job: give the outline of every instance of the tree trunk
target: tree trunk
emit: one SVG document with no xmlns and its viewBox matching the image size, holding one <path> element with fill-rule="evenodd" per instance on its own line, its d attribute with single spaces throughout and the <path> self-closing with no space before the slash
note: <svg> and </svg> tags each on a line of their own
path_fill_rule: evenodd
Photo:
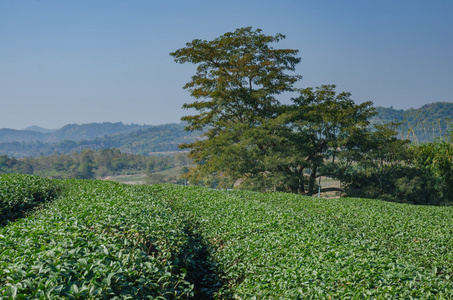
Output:
<svg viewBox="0 0 453 300">
<path fill-rule="evenodd" d="M 311 171 L 309 182 L 308 195 L 313 195 L 315 183 L 316 183 L 316 175 L 317 167 L 313 167 Z"/>
<path fill-rule="evenodd" d="M 298 194 L 301 195 L 305 193 L 304 181 L 302 177 L 300 180 L 299 178 L 299 183 L 297 191 Z M 303 174 L 302 175 L 303 177 Z"/>
</svg>

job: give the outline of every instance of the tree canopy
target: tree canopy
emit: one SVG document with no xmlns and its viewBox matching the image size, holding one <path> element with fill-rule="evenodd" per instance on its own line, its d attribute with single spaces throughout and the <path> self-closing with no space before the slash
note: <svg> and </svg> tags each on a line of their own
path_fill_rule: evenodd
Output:
<svg viewBox="0 0 453 300">
<path fill-rule="evenodd" d="M 182 117 L 182 120 L 189 122 L 189 130 L 198 129 L 207 126 L 211 127 L 207 136 L 212 136 L 217 134 L 219 130 L 238 123 L 246 124 L 253 126 L 261 124 L 264 119 L 276 116 L 275 107 L 279 102 L 274 96 L 293 89 L 293 84 L 301 77 L 297 75 L 288 75 L 286 71 L 294 71 L 296 64 L 300 63 L 300 58 L 296 56 L 299 50 L 285 49 L 275 49 L 270 45 L 286 38 L 281 34 L 269 36 L 262 34 L 260 29 L 253 30 L 252 27 L 244 27 L 225 34 L 211 41 L 195 39 L 184 47 L 170 54 L 179 63 L 192 63 L 197 65 L 196 73 L 184 87 L 190 91 L 191 95 L 197 100 L 191 103 L 185 104 L 183 108 L 192 108 L 198 111 L 198 115 Z"/>
<path fill-rule="evenodd" d="M 224 184 L 231 184 L 243 175 L 249 172 L 253 166 L 254 158 L 252 146 L 247 144 L 252 130 L 279 116 L 280 103 L 275 96 L 288 91 L 293 91 L 293 84 L 302 77 L 298 75 L 290 75 L 287 71 L 294 71 L 301 58 L 296 56 L 299 50 L 285 49 L 275 49 L 270 45 L 286 38 L 281 34 L 270 36 L 262 34 L 260 29 L 253 30 L 252 27 L 245 27 L 225 34 L 211 41 L 196 39 L 171 54 L 177 63 L 192 63 L 197 65 L 197 72 L 184 87 L 197 100 L 191 103 L 184 104 L 184 108 L 197 110 L 198 114 L 184 117 L 181 119 L 188 122 L 187 130 L 207 129 L 203 135 L 207 138 L 188 144 L 183 144 L 181 148 L 192 148 L 191 156 L 198 164 L 195 172 L 199 178 L 212 174 Z M 258 148 L 264 148 L 261 143 Z"/>
<path fill-rule="evenodd" d="M 211 41 L 195 39 L 184 47 L 171 53 L 177 63 L 192 63 L 197 65 L 196 73 L 184 87 L 195 98 L 194 102 L 184 104 L 184 108 L 196 110 L 196 114 L 183 117 L 188 123 L 186 130 L 191 131 L 205 129 L 204 139 L 179 146 L 191 149 L 190 156 L 197 164 L 187 175 L 192 182 L 201 182 L 227 187 L 238 186 L 256 190 L 277 190 L 310 194 L 314 192 L 316 177 L 323 175 L 345 176 L 337 170 L 350 171 L 351 161 L 364 156 L 379 133 L 385 133 L 384 128 L 370 129 L 369 119 L 376 114 L 371 102 L 355 103 L 348 92 L 337 93 L 334 85 L 325 85 L 315 88 L 295 89 L 294 84 L 302 77 L 293 73 L 300 60 L 297 49 L 276 49 L 272 46 L 286 37 L 280 33 L 273 36 L 264 35 L 259 28 L 245 27 L 222 35 Z M 282 104 L 277 97 L 284 92 L 296 92 L 290 104 Z M 382 135 L 381 142 L 391 141 L 395 135 Z"/>
</svg>

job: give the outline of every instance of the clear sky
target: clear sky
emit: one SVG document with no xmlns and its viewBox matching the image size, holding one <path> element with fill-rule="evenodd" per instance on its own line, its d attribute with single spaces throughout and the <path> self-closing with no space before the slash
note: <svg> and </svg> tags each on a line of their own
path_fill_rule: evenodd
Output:
<svg viewBox="0 0 453 300">
<path fill-rule="evenodd" d="M 240 27 L 249 26 L 262 29 L 264 34 L 284 33 L 287 38 L 274 47 L 298 49 L 302 60 L 295 72 L 303 77 L 296 87 L 318 86 L 322 84 L 337 84 L 337 91 L 349 91 L 356 102 L 371 100 L 375 105 L 405 109 L 439 101 L 453 102 L 453 0 L 230 0 L 226 1 L 200 0 L 0 0 L 0 127 L 20 129 L 33 125 L 55 129 L 69 123 L 116 122 L 143 124 L 158 124 L 179 122 L 180 117 L 191 113 L 181 108 L 184 103 L 193 101 L 182 87 L 194 72 L 195 66 L 175 64 L 169 53 L 183 47 L 185 43 L 197 38 L 209 40 Z"/>
</svg>

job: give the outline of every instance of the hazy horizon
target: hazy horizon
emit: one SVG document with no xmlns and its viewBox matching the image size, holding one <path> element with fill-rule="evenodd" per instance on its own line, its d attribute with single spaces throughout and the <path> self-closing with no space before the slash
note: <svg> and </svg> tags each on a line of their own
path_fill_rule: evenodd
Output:
<svg viewBox="0 0 453 300">
<path fill-rule="evenodd" d="M 82 125 L 92 123 L 122 123 L 125 125 L 136 125 L 145 126 L 150 125 L 155 126 L 164 125 L 183 122 L 180 120 L 178 120 L 174 122 L 168 122 L 156 124 L 128 122 L 130 123 L 128 123 L 120 121 L 111 121 L 97 122 L 75 123 L 67 123 L 57 128 L 48 128 L 33 124 L 29 126 L 22 128 L 16 128 L 4 127 L 0 128 L 1 129 L 5 129 L 24 130 L 30 130 L 30 128 L 37 127 L 37 129 L 50 130 L 54 131 L 60 129 L 65 126 L 74 124 L 77 125 Z M 418 109 L 425 105 L 431 104 L 433 103 L 426 103 L 419 107 L 412 107 L 407 109 Z M 383 106 L 386 108 L 392 108 L 396 110 L 408 110 L 406 109 L 399 109 L 395 108 L 392 106 Z M 453 102 L 447 102 L 449 103 L 453 103 Z"/>
<path fill-rule="evenodd" d="M 373 2 L 355 0 L 335 1 L 331 0 L 311 1 L 298 0 L 262 1 L 258 0 L 218 2 L 204 0 L 163 2 L 151 1 L 66 1 L 50 0 L 20 1 L 0 1 L 0 105 L 0 128 L 22 129 L 33 126 L 56 130 L 67 124 L 114 122 L 155 125 L 179 122 L 181 116 L 191 114 L 181 106 L 193 100 L 182 87 L 194 73 L 195 66 L 176 64 L 169 54 L 196 38 L 209 40 L 240 27 L 249 26 L 262 29 L 265 34 L 283 33 L 287 38 L 274 47 L 298 49 L 302 60 L 295 71 L 304 77 L 295 87 L 300 88 L 325 84 L 337 84 L 337 91 L 349 91 L 356 102 L 373 101 L 374 105 L 399 109 L 417 108 L 433 102 L 453 102 L 450 87 L 453 81 L 453 17 L 453 2 L 445 0 L 424 1 L 420 0 L 383 1 Z M 282 102 L 288 101 L 290 95 L 283 95 Z"/>
</svg>

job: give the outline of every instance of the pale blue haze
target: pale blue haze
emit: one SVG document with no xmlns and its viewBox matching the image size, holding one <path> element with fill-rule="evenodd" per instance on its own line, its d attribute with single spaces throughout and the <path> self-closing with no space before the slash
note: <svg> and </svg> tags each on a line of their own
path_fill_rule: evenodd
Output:
<svg viewBox="0 0 453 300">
<path fill-rule="evenodd" d="M 296 72 L 304 77 L 297 87 L 317 86 L 323 84 L 337 84 L 339 90 L 349 91 L 357 102 L 371 100 L 378 106 L 401 108 L 419 107 L 427 103 L 442 101 L 453 102 L 453 0 L 343 0 L 213 1 L 94 0 L 0 0 L 0 127 L 20 129 L 33 125 L 49 128 L 58 128 L 68 123 L 115 122 L 146 124 L 178 123 L 180 117 L 190 112 L 181 109 L 182 103 L 193 101 L 182 87 L 194 71 L 194 66 L 175 64 L 169 54 L 194 38 L 211 39 L 240 27 L 249 26 L 262 29 L 265 34 L 284 33 L 288 38 L 276 46 L 299 49 L 302 60 Z M 284 95 L 284 101 L 288 101 L 289 95 Z"/>
</svg>

